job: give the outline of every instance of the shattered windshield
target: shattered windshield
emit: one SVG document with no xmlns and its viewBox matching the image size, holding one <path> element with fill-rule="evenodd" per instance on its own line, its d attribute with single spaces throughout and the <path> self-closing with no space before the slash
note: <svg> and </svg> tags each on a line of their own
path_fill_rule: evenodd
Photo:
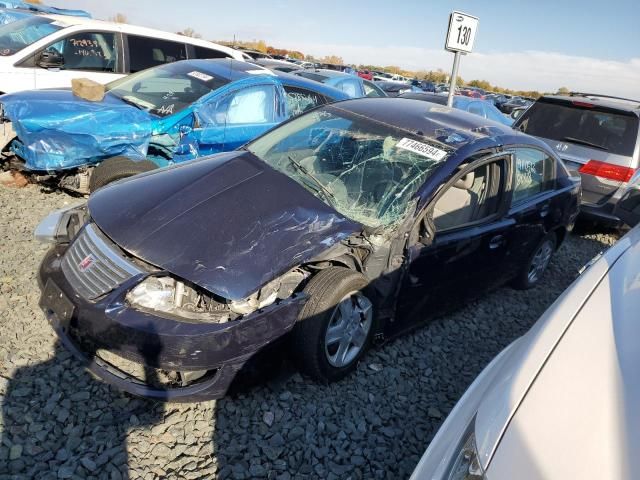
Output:
<svg viewBox="0 0 640 480">
<path fill-rule="evenodd" d="M 200 70 L 188 62 L 181 62 L 148 69 L 115 81 L 107 85 L 108 92 L 126 102 L 160 117 L 165 117 L 176 113 L 186 108 L 202 97 L 230 82 L 228 79 Z"/>
<path fill-rule="evenodd" d="M 45 17 L 37 16 L 30 16 L 5 25 L 0 25 L 0 56 L 7 56 L 12 55 L 20 51 L 26 47 L 55 32 L 64 27 L 58 23 Z"/>
<path fill-rule="evenodd" d="M 364 225 L 373 228 L 395 224 L 405 216 L 412 199 L 420 187 L 446 159 L 447 154 L 440 145 L 412 133 L 333 106 L 328 106 L 304 115 L 272 131 L 248 145 L 247 149 L 274 168 L 290 177 L 343 215 Z"/>
</svg>

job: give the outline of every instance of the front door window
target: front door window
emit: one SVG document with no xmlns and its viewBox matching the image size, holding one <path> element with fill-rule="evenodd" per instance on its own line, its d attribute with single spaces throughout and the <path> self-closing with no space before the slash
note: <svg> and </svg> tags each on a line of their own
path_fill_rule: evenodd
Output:
<svg viewBox="0 0 640 480">
<path fill-rule="evenodd" d="M 112 73 L 116 71 L 117 63 L 117 54 L 115 34 L 110 32 L 77 32 L 47 47 L 44 52 L 51 58 L 59 58 L 59 68 L 66 70 L 89 71 Z"/>
<path fill-rule="evenodd" d="M 462 227 L 466 225 L 479 222 L 494 215 L 500 207 L 499 201 L 502 194 L 505 173 L 504 160 L 482 165 L 460 177 L 447 189 L 437 201 L 433 209 L 432 217 L 436 232 L 440 232 Z"/>
</svg>

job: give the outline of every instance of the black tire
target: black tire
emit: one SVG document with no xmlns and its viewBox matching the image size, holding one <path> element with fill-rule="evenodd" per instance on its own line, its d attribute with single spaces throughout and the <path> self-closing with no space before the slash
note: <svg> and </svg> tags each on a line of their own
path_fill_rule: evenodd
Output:
<svg viewBox="0 0 640 480">
<path fill-rule="evenodd" d="M 365 339 L 356 356 L 346 364 L 340 367 L 332 365 L 329 360 L 329 348 L 325 343 L 327 330 L 333 318 L 334 311 L 338 311 L 338 305 L 348 294 L 355 292 L 351 298 L 354 305 L 360 305 L 364 298 L 365 304 L 369 301 L 361 291 L 368 283 L 366 278 L 361 274 L 346 268 L 338 267 L 330 267 L 320 272 L 309 281 L 303 291 L 309 295 L 309 299 L 303 308 L 291 335 L 291 351 L 293 359 L 300 370 L 318 382 L 327 383 L 336 381 L 344 377 L 356 368 L 358 361 L 370 346 L 375 326 L 372 305 L 368 316 L 363 314 L 359 317 L 371 319 L 360 323 L 363 325 L 368 324 L 368 328 Z"/>
<path fill-rule="evenodd" d="M 544 273 L 547 269 L 552 256 L 556 249 L 557 241 L 557 237 L 554 232 L 550 232 L 540 241 L 529 257 L 526 263 L 513 282 L 513 287 L 520 290 L 524 290 L 532 288 L 538 284 Z M 550 256 L 543 269 L 538 273 L 533 280 L 530 276 L 530 272 L 537 255 L 545 248 L 550 248 Z"/>
<path fill-rule="evenodd" d="M 134 161 L 126 157 L 120 156 L 116 156 L 105 160 L 98 165 L 92 172 L 89 185 L 90 192 L 93 192 L 99 188 L 115 181 L 142 173 L 150 171 L 158 168 L 156 164 L 150 160 Z"/>
</svg>

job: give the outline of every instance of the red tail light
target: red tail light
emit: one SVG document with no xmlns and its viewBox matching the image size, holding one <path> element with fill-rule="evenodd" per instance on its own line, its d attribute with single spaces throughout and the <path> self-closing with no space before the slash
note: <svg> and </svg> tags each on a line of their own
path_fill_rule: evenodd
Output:
<svg viewBox="0 0 640 480">
<path fill-rule="evenodd" d="M 591 160 L 579 169 L 580 173 L 586 174 L 609 179 L 623 182 L 627 182 L 631 179 L 635 172 L 634 168 L 619 166 L 595 160 Z"/>
</svg>

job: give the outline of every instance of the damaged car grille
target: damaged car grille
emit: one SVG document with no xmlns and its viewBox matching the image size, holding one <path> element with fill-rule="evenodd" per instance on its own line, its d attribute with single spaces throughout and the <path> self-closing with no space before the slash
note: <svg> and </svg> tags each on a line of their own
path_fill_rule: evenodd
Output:
<svg viewBox="0 0 640 480">
<path fill-rule="evenodd" d="M 62 269 L 66 278 L 74 289 L 85 299 L 93 300 L 109 292 L 125 281 L 144 272 L 124 257 L 94 225 L 88 224 L 71 245 L 65 254 L 62 263 Z"/>
</svg>

